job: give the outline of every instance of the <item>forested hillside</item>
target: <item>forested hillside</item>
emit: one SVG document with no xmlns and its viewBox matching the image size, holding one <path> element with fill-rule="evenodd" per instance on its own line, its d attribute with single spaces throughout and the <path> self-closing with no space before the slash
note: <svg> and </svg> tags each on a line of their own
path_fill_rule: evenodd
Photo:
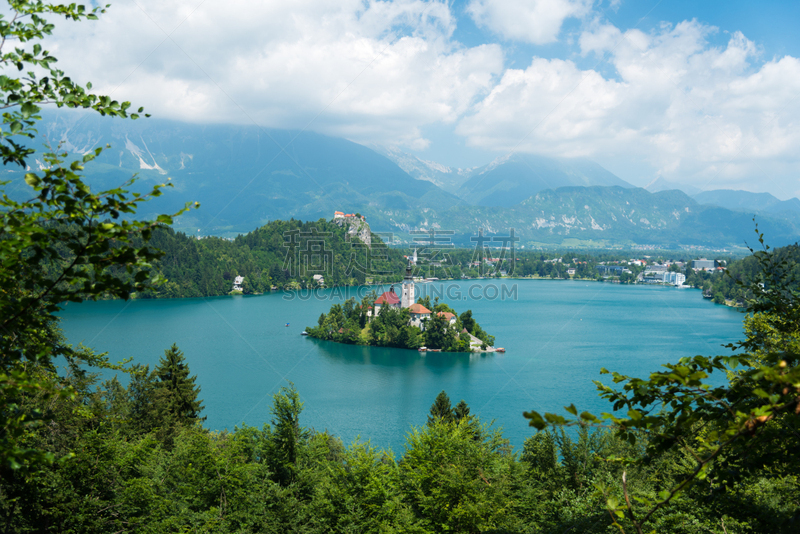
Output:
<svg viewBox="0 0 800 534">
<path fill-rule="evenodd" d="M 303 288 L 318 287 L 312 276 L 322 274 L 327 286 L 364 284 L 368 279 L 375 282 L 398 280 L 405 264 L 400 251 L 389 248 L 373 233 L 369 247 L 353 235 L 348 235 L 348 225 L 341 226 L 321 219 L 314 222 L 304 222 L 295 220 L 271 222 L 249 233 L 230 240 L 214 237 L 198 239 L 168 228 L 160 228 L 154 231 L 149 246 L 164 252 L 164 256 L 153 265 L 167 279 L 158 289 L 140 293 L 141 298 L 199 297 L 225 295 L 231 291 L 236 276 L 244 276 L 243 290 L 246 294 L 261 293 L 272 288 Z"/>
<path fill-rule="evenodd" d="M 750 287 L 750 283 L 757 278 L 759 271 L 759 264 L 755 256 L 748 256 L 742 259 L 732 262 L 728 265 L 726 271 L 712 276 L 702 272 L 695 273 L 691 281 L 687 276 L 687 282 L 703 289 L 705 296 L 713 298 L 714 302 L 721 303 L 728 302 L 739 305 L 744 305 L 745 300 L 753 297 Z M 793 266 L 790 271 L 796 283 L 800 284 L 800 248 L 797 244 L 785 247 L 778 248 L 774 252 L 777 261 Z"/>
</svg>

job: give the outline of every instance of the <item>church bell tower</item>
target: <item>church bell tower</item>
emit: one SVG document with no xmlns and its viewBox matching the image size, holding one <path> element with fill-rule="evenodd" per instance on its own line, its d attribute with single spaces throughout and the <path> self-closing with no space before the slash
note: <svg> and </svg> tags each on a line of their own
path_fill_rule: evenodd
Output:
<svg viewBox="0 0 800 534">
<path fill-rule="evenodd" d="M 415 303 L 415 292 L 413 278 L 411 261 L 408 262 L 402 287 L 401 308 L 407 308 Z"/>
</svg>

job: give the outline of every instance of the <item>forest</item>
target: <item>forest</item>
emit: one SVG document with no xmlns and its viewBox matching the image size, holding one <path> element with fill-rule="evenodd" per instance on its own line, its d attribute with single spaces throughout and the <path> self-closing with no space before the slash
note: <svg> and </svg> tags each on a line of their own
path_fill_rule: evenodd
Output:
<svg viewBox="0 0 800 534">
<path fill-rule="evenodd" d="M 750 256 L 731 262 L 727 267 L 724 274 L 711 274 L 704 272 L 693 273 L 691 283 L 695 286 L 702 289 L 705 296 L 712 299 L 715 303 L 722 304 L 728 302 L 738 306 L 744 306 L 748 298 L 752 298 L 752 293 L 745 281 L 755 278 L 760 268 L 756 257 Z M 792 276 L 800 280 L 800 250 L 796 244 L 775 249 L 774 253 L 777 261 L 785 261 L 793 265 Z M 690 282 L 687 276 L 687 283 Z"/>
<path fill-rule="evenodd" d="M 236 276 L 244 276 L 243 290 L 245 294 L 263 293 L 272 289 L 295 289 L 319 287 L 313 278 L 315 274 L 323 275 L 327 287 L 399 281 L 404 265 L 401 251 L 387 247 L 376 234 L 372 234 L 371 246 L 367 246 L 355 236 L 347 235 L 347 228 L 321 218 L 317 221 L 273 221 L 253 231 L 230 240 L 211 236 L 198 239 L 165 227 L 156 228 L 147 246 L 164 253 L 152 264 L 151 271 L 159 274 L 164 279 L 157 288 L 137 294 L 137 298 L 169 298 L 218 296 L 230 293 Z"/>
</svg>

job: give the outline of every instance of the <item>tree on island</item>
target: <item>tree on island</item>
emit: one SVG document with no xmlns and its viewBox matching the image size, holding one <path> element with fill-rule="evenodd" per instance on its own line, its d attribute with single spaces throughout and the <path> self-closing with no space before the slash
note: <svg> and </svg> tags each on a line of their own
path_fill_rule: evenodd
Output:
<svg viewBox="0 0 800 534">
<path fill-rule="evenodd" d="M 445 317 L 434 312 L 425 324 L 425 339 L 428 348 L 445 350 L 458 351 L 459 347 L 459 340 L 455 325 L 451 325 Z"/>
</svg>

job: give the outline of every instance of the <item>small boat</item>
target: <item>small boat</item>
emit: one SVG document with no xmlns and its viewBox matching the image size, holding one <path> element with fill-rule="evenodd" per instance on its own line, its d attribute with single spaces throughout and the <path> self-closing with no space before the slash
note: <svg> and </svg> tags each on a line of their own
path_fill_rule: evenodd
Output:
<svg viewBox="0 0 800 534">
<path fill-rule="evenodd" d="M 495 349 L 495 352 L 505 353 L 505 349 L 501 347 L 499 347 Z"/>
<path fill-rule="evenodd" d="M 306 336 L 310 335 L 309 334 L 307 331 L 303 331 L 302 333 L 301 331 L 301 335 Z"/>
<path fill-rule="evenodd" d="M 290 325 L 290 323 L 286 323 L 285 326 L 285 327 L 289 327 Z"/>
<path fill-rule="evenodd" d="M 426 352 L 428 350 L 426 346 L 425 348 L 424 346 L 418 349 L 419 352 Z"/>
</svg>

